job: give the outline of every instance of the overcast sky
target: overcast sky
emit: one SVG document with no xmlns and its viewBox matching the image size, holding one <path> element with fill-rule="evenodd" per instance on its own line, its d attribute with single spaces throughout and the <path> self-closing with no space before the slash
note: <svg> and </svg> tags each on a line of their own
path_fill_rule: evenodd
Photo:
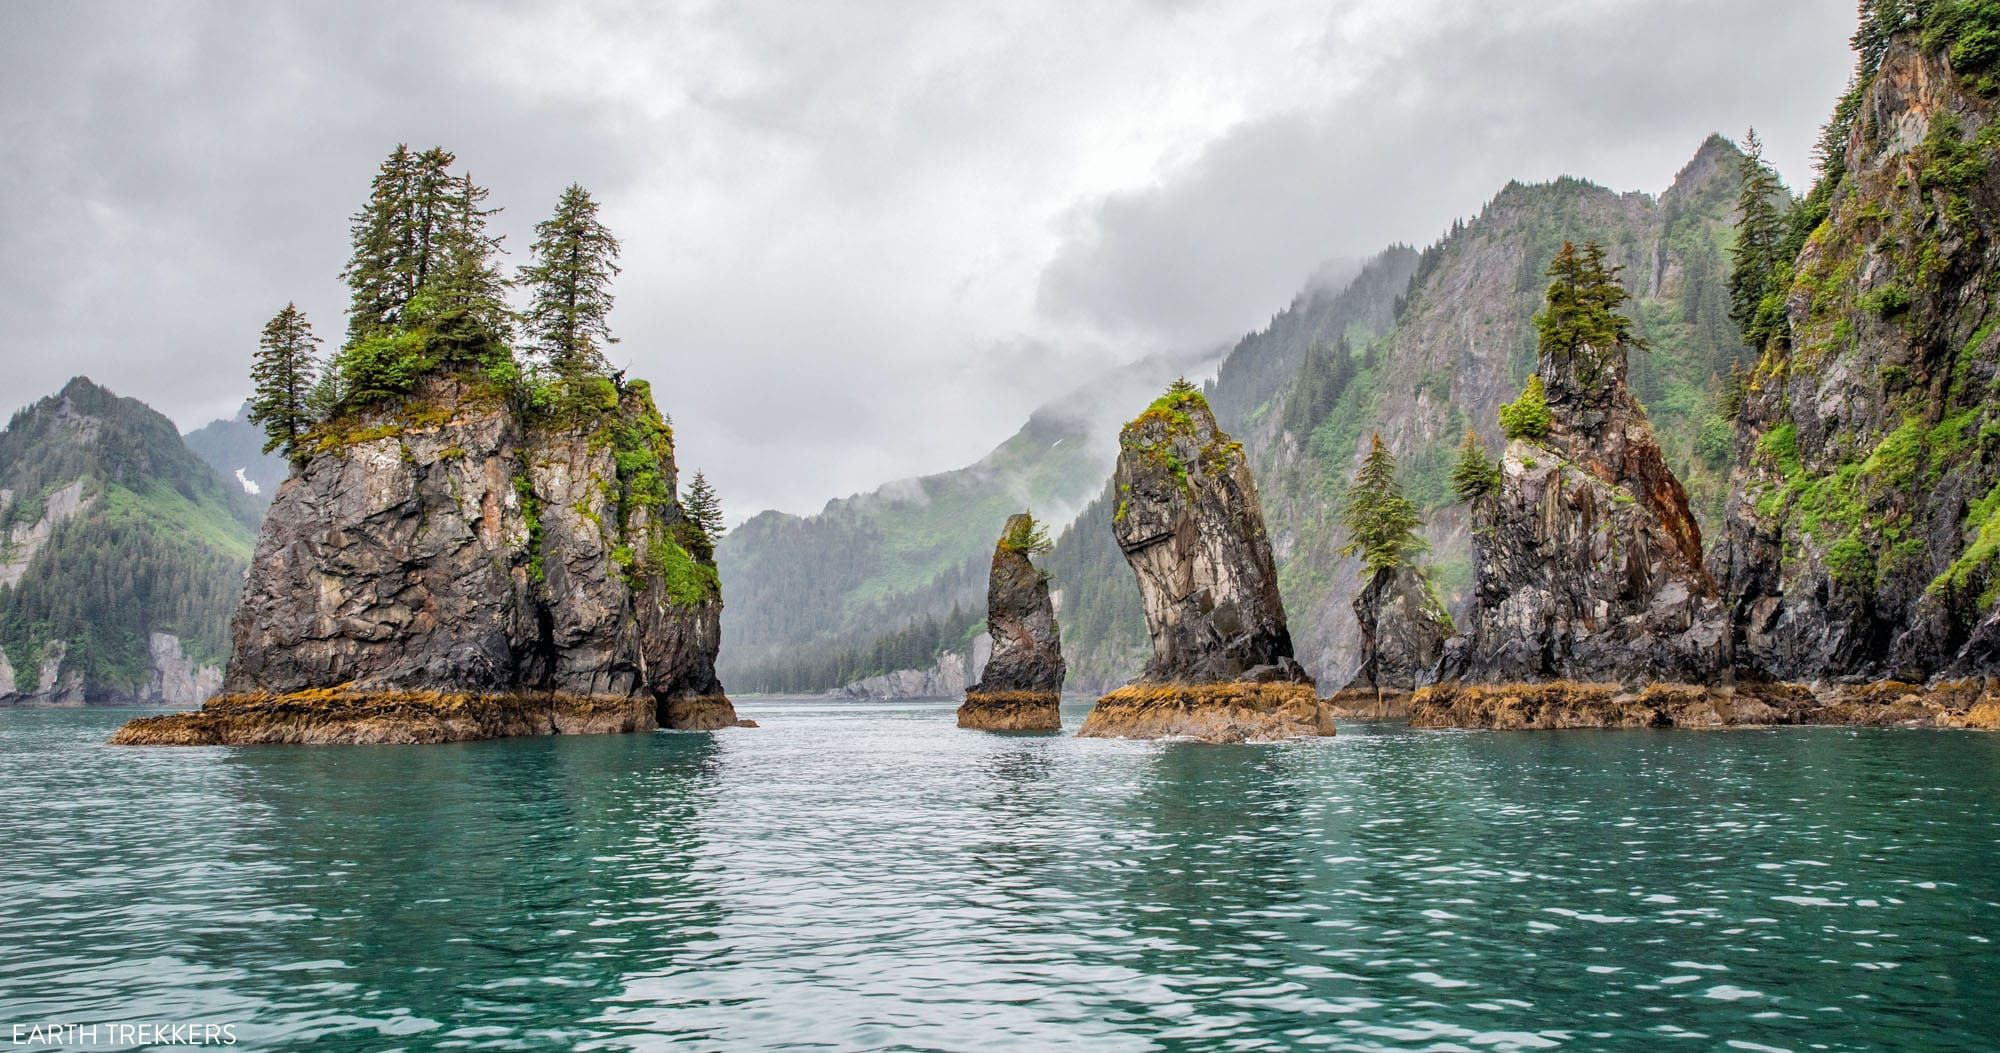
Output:
<svg viewBox="0 0 2000 1053">
<path fill-rule="evenodd" d="M 612 357 L 653 386 L 678 427 L 683 466 L 706 468 L 735 517 L 766 506 L 798 511 L 893 478 L 965 464 L 1010 434 L 1033 406 L 1115 361 L 1223 342 L 1268 320 L 1323 260 L 1363 257 L 1396 240 L 1424 245 L 1511 180 L 1576 175 L 1619 189 L 1663 190 L 1707 134 L 1757 126 L 1788 183 L 1811 181 L 1810 146 L 1850 71 L 1854 0 L 1250 0 L 1002 0 L 993 4 L 884 2 L 318 3 L 99 3 L 10 0 L 0 14 L 0 414 L 10 414 L 79 372 L 163 410 L 186 429 L 235 410 L 261 323 L 295 299 L 331 344 L 342 333 L 347 224 L 381 158 L 398 142 L 447 146 L 491 193 L 518 264 L 531 228 L 572 180 L 592 190 L 625 247 Z"/>
</svg>

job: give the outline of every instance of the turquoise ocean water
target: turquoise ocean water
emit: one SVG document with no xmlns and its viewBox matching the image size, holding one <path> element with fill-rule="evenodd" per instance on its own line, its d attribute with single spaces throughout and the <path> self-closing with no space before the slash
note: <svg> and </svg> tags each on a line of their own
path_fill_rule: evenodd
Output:
<svg viewBox="0 0 2000 1053">
<path fill-rule="evenodd" d="M 114 749 L 100 743 L 129 713 L 0 710 L 0 1049 L 16 1025 L 143 1021 L 228 1024 L 244 1049 L 654 1049 L 949 1050 L 1576 1049 L 1994 1050 L 2000 1037 L 2000 734 L 1802 728 L 1729 732 L 1415 733 L 1389 725 L 1345 724 L 1336 740 L 1261 748 L 1129 743 L 958 731 L 949 704 L 744 703 L 762 727 L 717 733 L 535 739 L 433 747 Z"/>
</svg>

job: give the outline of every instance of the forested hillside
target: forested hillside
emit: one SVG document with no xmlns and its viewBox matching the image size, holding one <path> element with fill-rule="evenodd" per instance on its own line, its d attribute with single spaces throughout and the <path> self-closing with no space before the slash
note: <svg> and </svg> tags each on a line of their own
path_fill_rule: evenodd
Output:
<svg viewBox="0 0 2000 1053">
<path fill-rule="evenodd" d="M 217 682 L 229 647 L 228 624 L 251 553 L 257 511 L 235 481 L 224 479 L 186 447 L 171 422 L 140 402 L 116 396 L 86 379 L 76 378 L 60 392 L 18 413 L 0 436 L 0 702 L 199 702 Z"/>
<path fill-rule="evenodd" d="M 1736 611 L 1735 658 L 1741 674 L 1788 679 L 1833 675 L 1923 682 L 1934 675 L 1991 676 L 2000 663 L 2000 353 L 2000 4 L 1964 1 L 1866 4 L 1855 43 L 1860 59 L 1853 89 L 1839 103 L 1822 141 L 1820 178 L 1810 194 L 1786 215 L 1767 214 L 1745 225 L 1746 241 L 1769 245 L 1767 257 L 1743 259 L 1744 321 L 1761 354 L 1744 388 L 1726 542 L 1712 558 Z"/>
</svg>

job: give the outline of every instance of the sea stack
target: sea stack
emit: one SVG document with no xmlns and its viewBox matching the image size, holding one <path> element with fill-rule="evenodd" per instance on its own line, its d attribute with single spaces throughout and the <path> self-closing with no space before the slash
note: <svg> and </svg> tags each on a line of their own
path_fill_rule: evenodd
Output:
<svg viewBox="0 0 2000 1053">
<path fill-rule="evenodd" d="M 1677 723 L 1672 707 L 1693 701 L 1699 693 L 1651 693 L 1652 702 L 1634 707 L 1630 690 L 1657 683 L 1708 687 L 1726 678 L 1728 622 L 1716 585 L 1703 567 L 1701 534 L 1681 485 L 1666 465 L 1646 417 L 1626 386 L 1628 322 L 1615 311 L 1623 296 L 1597 247 L 1565 247 L 1557 261 L 1539 366 L 1521 399 L 1501 411 L 1509 441 L 1494 485 L 1472 500 L 1477 583 L 1472 632 L 1451 642 L 1443 667 L 1447 681 L 1417 692 L 1411 722 L 1421 726 L 1584 726 Z M 1703 698 L 1729 705 L 1721 692 Z"/>
<path fill-rule="evenodd" d="M 1190 738 L 1214 742 L 1260 741 L 1331 734 L 1334 726 L 1323 712 L 1312 680 L 1295 660 L 1261 509 L 1242 446 L 1220 430 L 1204 397 L 1191 383 L 1180 381 L 1121 431 L 1115 483 L 1118 500 L 1113 518 L 1113 531 L 1137 579 L 1154 652 L 1139 679 L 1099 699 L 1079 734 L 1084 737 Z"/>
<path fill-rule="evenodd" d="M 1049 547 L 1047 534 L 1027 512 L 1011 515 L 995 547 L 990 570 L 987 623 L 993 650 L 979 682 L 968 689 L 957 715 L 959 727 L 986 730 L 1060 730 L 1060 693 L 1066 671 L 1047 576 L 1034 565 L 1030 556 Z"/>
<path fill-rule="evenodd" d="M 1411 565 L 1382 569 L 1370 576 L 1352 603 L 1361 638 L 1359 669 L 1332 701 L 1341 712 L 1385 716 L 1405 714 L 1411 692 L 1433 679 L 1446 644 L 1453 634 L 1453 623 L 1423 571 Z"/>
<path fill-rule="evenodd" d="M 607 376 L 575 379 L 556 408 L 532 412 L 478 375 L 448 374 L 423 379 L 407 398 L 339 416 L 316 427 L 300 444 L 297 467 L 272 500 L 245 584 L 222 693 L 198 711 L 132 721 L 112 741 L 127 744 L 434 742 L 523 735 L 719 728 L 737 721 L 715 673 L 721 598 L 709 541 L 678 503 L 672 434 L 643 382 L 619 384 Z"/>
</svg>

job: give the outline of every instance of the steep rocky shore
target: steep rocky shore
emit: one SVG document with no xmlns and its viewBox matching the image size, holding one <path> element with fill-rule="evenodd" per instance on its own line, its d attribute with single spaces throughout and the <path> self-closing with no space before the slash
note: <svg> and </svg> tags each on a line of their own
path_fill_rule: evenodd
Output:
<svg viewBox="0 0 2000 1053">
<path fill-rule="evenodd" d="M 1139 679 L 1100 698 L 1079 733 L 1085 737 L 1188 737 L 1211 741 L 1271 740 L 1333 733 L 1311 679 L 1295 660 L 1257 494 L 1242 447 L 1219 429 L 1204 397 L 1190 385 L 1178 383 L 1122 431 L 1114 484 L 1119 498 L 1112 530 L 1137 578 L 1153 652 Z"/>
<path fill-rule="evenodd" d="M 233 649 L 221 695 L 196 713 L 135 720 L 113 740 L 120 743 L 425 742 L 498 735 L 727 727 L 737 720 L 713 669 L 719 641 L 720 586 L 704 542 L 677 503 L 672 436 L 641 381 L 615 389 L 607 379 L 559 413 L 525 414 L 492 386 L 463 376 L 427 379 L 410 400 L 330 421 L 312 434 L 301 463 L 273 499 L 233 626 Z"/>
<path fill-rule="evenodd" d="M 1060 728 L 1060 695 L 1066 668 L 1047 576 L 1031 562 L 1031 554 L 1049 546 L 1031 514 L 1021 513 L 1009 517 L 995 548 L 989 576 L 987 626 L 992 651 L 979 682 L 969 688 L 956 717 L 960 727 L 987 730 L 1056 730 Z"/>
<path fill-rule="evenodd" d="M 1784 307 L 1791 339 L 1772 344 L 1745 390 L 1726 534 L 1713 558 L 1736 610 L 1736 660 L 1744 675 L 1773 679 L 1858 678 L 1912 682 L 2000 674 L 2000 564 L 2000 414 L 1992 395 L 2000 367 L 2000 306 L 1993 276 L 2000 271 L 2000 133 L 1994 100 L 1968 90 L 1945 55 L 1905 33 L 1890 44 L 1862 98 L 1833 175 L 1826 219 L 1804 245 Z"/>
</svg>

